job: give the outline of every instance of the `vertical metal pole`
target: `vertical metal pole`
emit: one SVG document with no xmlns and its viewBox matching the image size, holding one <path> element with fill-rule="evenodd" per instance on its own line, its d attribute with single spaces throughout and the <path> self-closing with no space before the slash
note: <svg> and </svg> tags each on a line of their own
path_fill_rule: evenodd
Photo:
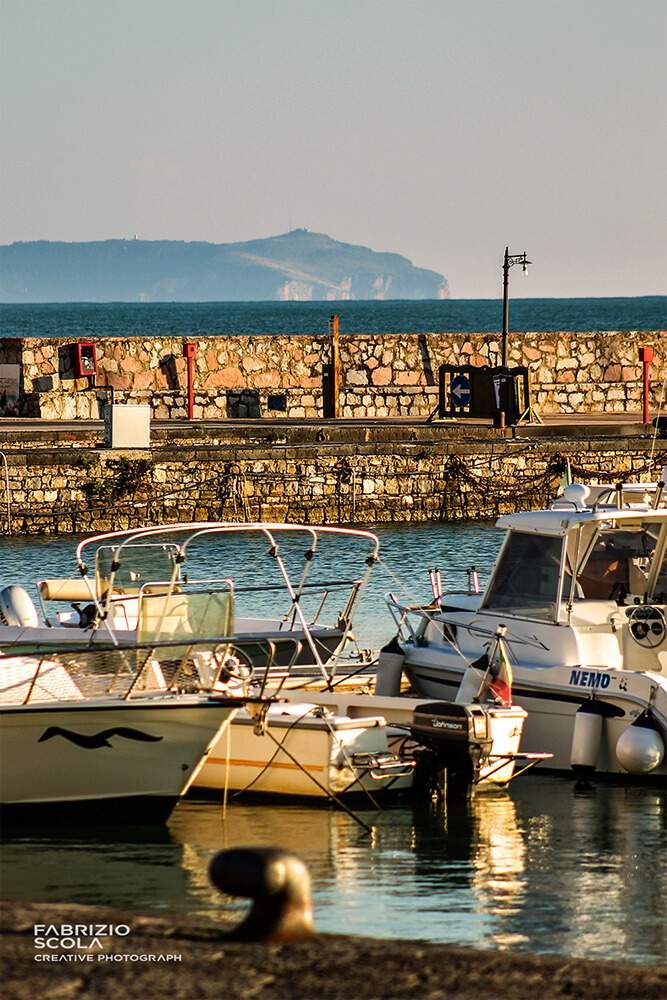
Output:
<svg viewBox="0 0 667 1000">
<path fill-rule="evenodd" d="M 187 360 L 188 405 L 188 419 L 192 422 L 194 413 L 194 362 L 197 351 L 197 344 L 194 342 L 186 342 L 184 345 L 184 353 Z"/>
<path fill-rule="evenodd" d="M 507 367 L 507 354 L 509 299 L 508 290 L 509 292 L 509 270 L 510 266 L 509 261 L 508 247 L 506 247 L 504 256 L 503 269 L 503 314 L 502 337 L 502 366 Z"/>
<path fill-rule="evenodd" d="M 188 418 L 191 422 L 193 420 L 194 400 L 194 359 L 191 355 L 187 357 L 188 369 Z"/>
<path fill-rule="evenodd" d="M 331 338 L 331 348 L 332 380 L 331 380 L 333 403 L 333 417 L 337 419 L 340 415 L 340 358 L 339 335 L 339 316 L 331 316 L 329 323 L 329 330 Z"/>
<path fill-rule="evenodd" d="M 643 421 L 646 426 L 649 422 L 649 366 L 653 358 L 653 350 L 652 346 L 639 347 L 639 358 L 643 365 Z"/>
<path fill-rule="evenodd" d="M 11 534 L 11 499 L 9 475 L 7 458 L 4 452 L 1 454 L 4 466 L 5 476 L 6 504 L 7 502 L 7 534 Z"/>
</svg>

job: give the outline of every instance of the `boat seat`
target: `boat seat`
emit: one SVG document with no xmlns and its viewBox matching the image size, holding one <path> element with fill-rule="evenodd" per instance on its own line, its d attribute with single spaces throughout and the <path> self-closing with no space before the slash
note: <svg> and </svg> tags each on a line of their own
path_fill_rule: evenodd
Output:
<svg viewBox="0 0 667 1000">
<path fill-rule="evenodd" d="M 622 586 L 627 594 L 630 585 L 628 559 L 624 558 L 609 558 L 599 557 L 588 561 L 582 572 L 578 575 L 578 580 L 582 587 L 586 599 L 601 600 L 611 599 L 613 592 Z"/>
<path fill-rule="evenodd" d="M 107 581 L 101 581 L 89 578 L 68 578 L 66 579 L 49 579 L 38 581 L 38 589 L 41 599 L 45 601 L 82 602 L 89 602 L 95 598 L 101 601 L 107 594 Z M 113 587 L 113 598 L 121 598 L 129 596 L 137 597 L 139 592 L 137 587 Z"/>
<path fill-rule="evenodd" d="M 46 601 L 89 602 L 95 597 L 99 599 L 102 595 L 96 580 L 92 579 L 74 578 L 70 579 L 46 579 L 38 582 L 38 588 L 41 599 Z"/>
</svg>

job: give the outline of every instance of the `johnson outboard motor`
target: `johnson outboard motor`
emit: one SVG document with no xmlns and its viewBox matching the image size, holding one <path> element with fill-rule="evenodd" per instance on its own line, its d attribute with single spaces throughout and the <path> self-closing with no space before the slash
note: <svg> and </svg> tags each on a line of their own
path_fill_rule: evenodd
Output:
<svg viewBox="0 0 667 1000">
<path fill-rule="evenodd" d="M 0 626 L 13 627 L 37 627 L 39 623 L 38 615 L 34 603 L 26 591 L 21 586 L 11 585 L 0 591 Z"/>
<path fill-rule="evenodd" d="M 446 703 L 424 703 L 415 708 L 410 729 L 413 739 L 430 750 L 435 757 L 439 769 L 446 772 L 447 784 L 447 793 L 468 794 L 478 779 L 481 766 L 487 761 L 493 743 L 488 713 L 482 705 L 472 704 Z"/>
</svg>

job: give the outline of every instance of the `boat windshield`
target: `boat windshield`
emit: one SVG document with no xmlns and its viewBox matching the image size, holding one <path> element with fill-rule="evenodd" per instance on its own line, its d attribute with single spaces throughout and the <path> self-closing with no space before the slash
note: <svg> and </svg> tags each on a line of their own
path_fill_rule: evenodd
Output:
<svg viewBox="0 0 667 1000">
<path fill-rule="evenodd" d="M 503 549 L 486 595 L 480 610 L 499 611 L 526 617 L 550 620 L 555 619 L 558 596 L 563 537 L 511 531 Z"/>
<path fill-rule="evenodd" d="M 578 596 L 588 599 L 615 600 L 623 601 L 628 594 L 643 597 L 647 592 L 652 560 L 657 555 L 659 559 L 662 555 L 658 542 L 661 526 L 659 522 L 638 520 L 634 522 L 611 522 L 602 524 L 593 545 L 581 560 L 577 574 Z M 653 589 L 656 596 L 666 589 L 664 558 L 663 566 L 656 576 L 656 582 Z"/>
<path fill-rule="evenodd" d="M 114 589 L 137 592 L 142 585 L 153 580 L 167 580 L 171 578 L 178 546 L 171 544 L 142 544 L 140 545 L 110 546 L 102 546 L 95 552 L 95 569 L 101 593 L 107 589 L 113 566 L 115 568 Z"/>
</svg>

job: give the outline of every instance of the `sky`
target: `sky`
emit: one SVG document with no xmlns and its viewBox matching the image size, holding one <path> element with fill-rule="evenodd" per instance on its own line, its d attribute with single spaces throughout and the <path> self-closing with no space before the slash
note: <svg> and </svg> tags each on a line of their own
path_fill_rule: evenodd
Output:
<svg viewBox="0 0 667 1000">
<path fill-rule="evenodd" d="M 667 271 L 667 4 L 662 0 L 0 0 L 0 243 L 35 240 L 82 241 L 132 237 L 225 243 L 274 236 L 299 226 L 377 251 L 397 253 L 448 278 L 453 299 L 502 297 L 502 253 L 526 253 L 533 264 L 525 278 L 518 266 L 510 272 L 512 296 L 525 298 L 664 294 Z"/>
</svg>

